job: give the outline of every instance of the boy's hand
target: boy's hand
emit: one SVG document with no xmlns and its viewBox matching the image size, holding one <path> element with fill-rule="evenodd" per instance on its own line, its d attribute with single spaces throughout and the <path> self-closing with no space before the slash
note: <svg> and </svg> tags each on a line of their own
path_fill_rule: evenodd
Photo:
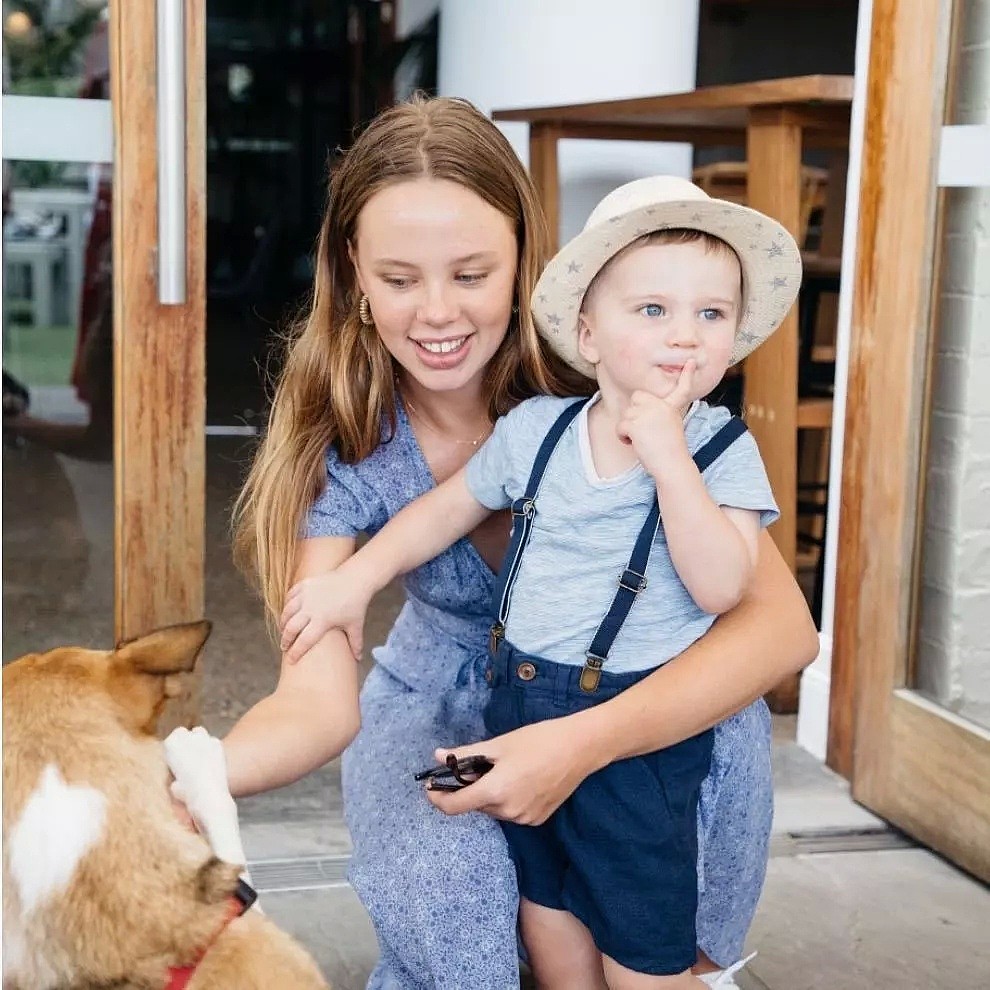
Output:
<svg viewBox="0 0 990 990">
<path fill-rule="evenodd" d="M 280 620 L 281 636 L 280 647 L 287 663 L 296 663 L 331 629 L 337 628 L 343 631 L 356 660 L 360 660 L 363 647 L 363 625 L 370 599 L 366 590 L 338 569 L 325 574 L 304 579 L 290 589 Z"/>
<path fill-rule="evenodd" d="M 629 404 L 617 429 L 621 440 L 632 445 L 639 459 L 649 473 L 655 477 L 670 463 L 671 459 L 688 453 L 684 433 L 683 416 L 691 401 L 696 362 L 690 359 L 685 363 L 674 389 L 663 399 L 647 391 L 637 391 L 632 394 Z"/>
</svg>

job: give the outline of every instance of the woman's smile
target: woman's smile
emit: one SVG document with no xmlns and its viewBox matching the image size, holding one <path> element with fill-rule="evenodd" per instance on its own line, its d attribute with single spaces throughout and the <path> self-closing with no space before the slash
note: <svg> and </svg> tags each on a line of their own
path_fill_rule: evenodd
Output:
<svg viewBox="0 0 990 990">
<path fill-rule="evenodd" d="M 467 357 L 471 348 L 472 334 L 441 340 L 417 340 L 410 338 L 422 363 L 433 370 L 446 370 L 459 366 Z"/>
</svg>

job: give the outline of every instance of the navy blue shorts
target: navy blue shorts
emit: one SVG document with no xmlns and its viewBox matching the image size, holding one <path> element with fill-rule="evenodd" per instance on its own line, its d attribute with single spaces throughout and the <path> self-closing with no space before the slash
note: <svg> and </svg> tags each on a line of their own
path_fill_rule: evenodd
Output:
<svg viewBox="0 0 990 990">
<path fill-rule="evenodd" d="M 502 823 L 516 868 L 521 895 L 536 904 L 573 913 L 589 929 L 599 950 L 635 972 L 656 975 L 679 974 L 696 962 L 697 858 L 697 808 L 701 783 L 709 772 L 714 733 L 710 730 L 667 749 L 619 761 L 589 776 L 545 824 L 536 827 Z M 485 711 L 486 726 L 493 735 L 588 708 L 612 698 L 652 672 L 604 673 L 595 693 L 584 693 L 578 685 L 581 669 L 521 653 L 503 640 L 490 660 L 493 691 Z"/>
</svg>

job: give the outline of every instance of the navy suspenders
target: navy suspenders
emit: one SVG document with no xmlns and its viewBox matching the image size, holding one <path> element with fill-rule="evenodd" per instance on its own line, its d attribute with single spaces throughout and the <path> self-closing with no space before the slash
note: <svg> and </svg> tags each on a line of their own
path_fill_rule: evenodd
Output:
<svg viewBox="0 0 990 990">
<path fill-rule="evenodd" d="M 523 496 L 514 500 L 511 505 L 512 519 L 512 532 L 509 546 L 497 579 L 493 599 L 497 604 L 497 619 L 490 632 L 489 650 L 494 653 L 504 632 L 504 625 L 507 617 L 512 589 L 516 579 L 524 550 L 530 536 L 535 510 L 535 499 L 551 455 L 562 435 L 588 400 L 580 399 L 565 408 L 546 435 L 539 449 Z"/>
<path fill-rule="evenodd" d="M 600 625 L 586 654 L 586 662 L 580 680 L 582 690 L 594 691 L 600 681 L 600 672 L 617 635 L 631 608 L 637 594 L 647 587 L 646 567 L 660 521 L 660 509 L 655 497 L 650 512 L 638 536 L 628 566 L 619 579 L 619 586 L 611 605 Z M 701 448 L 692 457 L 700 473 L 706 469 L 747 429 L 741 419 L 733 417 Z"/>
<path fill-rule="evenodd" d="M 540 446 L 523 496 L 513 501 L 511 508 L 513 523 L 510 545 L 496 583 L 494 600 L 497 604 L 497 619 L 491 630 L 490 649 L 494 653 L 503 635 L 513 587 L 519 572 L 522 556 L 530 537 L 536 509 L 535 500 L 549 461 L 562 435 L 588 400 L 581 399 L 571 404 L 558 417 Z M 637 595 L 647 587 L 646 568 L 660 522 L 659 504 L 654 497 L 653 505 L 637 538 L 627 567 L 619 577 L 616 594 L 586 653 L 586 662 L 579 681 L 581 689 L 591 693 L 597 688 L 604 663 L 619 631 L 628 614 Z M 747 428 L 740 418 L 732 417 L 714 436 L 692 456 L 699 472 L 704 472 Z"/>
</svg>

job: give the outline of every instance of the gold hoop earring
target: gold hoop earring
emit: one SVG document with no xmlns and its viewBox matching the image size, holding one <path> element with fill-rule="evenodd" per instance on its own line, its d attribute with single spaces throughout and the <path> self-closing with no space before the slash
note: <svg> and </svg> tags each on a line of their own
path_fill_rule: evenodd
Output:
<svg viewBox="0 0 990 990">
<path fill-rule="evenodd" d="M 359 304 L 359 318 L 361 323 L 366 326 L 370 326 L 374 323 L 370 308 L 370 303 L 367 295 L 362 294 Z"/>
</svg>

